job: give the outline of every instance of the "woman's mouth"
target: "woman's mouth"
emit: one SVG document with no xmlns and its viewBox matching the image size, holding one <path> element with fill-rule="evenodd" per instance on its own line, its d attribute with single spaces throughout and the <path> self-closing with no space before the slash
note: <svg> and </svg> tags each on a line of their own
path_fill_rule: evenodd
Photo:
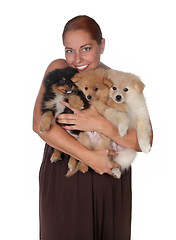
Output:
<svg viewBox="0 0 176 240">
<path fill-rule="evenodd" d="M 83 71 L 87 69 L 89 65 L 84 65 L 82 66 L 76 66 L 76 69 L 79 71 Z"/>
</svg>

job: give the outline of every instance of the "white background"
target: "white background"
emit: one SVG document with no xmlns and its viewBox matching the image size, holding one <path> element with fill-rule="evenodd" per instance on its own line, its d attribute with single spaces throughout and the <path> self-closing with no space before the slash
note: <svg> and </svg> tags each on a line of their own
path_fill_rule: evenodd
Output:
<svg viewBox="0 0 176 240">
<path fill-rule="evenodd" d="M 175 26 L 176 20 L 174 0 L 145 0 L 73 1 L 46 0 L 14 1 L 0 2 L 0 22 L 1 26 L 0 47 L 0 95 L 1 111 L 0 136 L 1 140 L 0 175 L 0 239 L 7 240 L 15 239 L 22 240 L 39 240 L 38 199 L 38 175 L 42 158 L 44 143 L 32 130 L 32 117 L 34 104 L 42 79 L 45 70 L 50 62 L 55 59 L 64 57 L 64 50 L 62 45 L 61 36 L 64 25 L 70 18 L 80 14 L 85 14 L 94 18 L 102 28 L 103 35 L 106 40 L 106 50 L 102 57 L 102 62 L 115 69 L 131 72 L 139 75 L 146 85 L 145 93 L 150 113 L 154 131 L 154 142 L 152 152 L 148 155 L 139 152 L 138 157 L 133 165 L 133 197 L 132 240 L 157 240 L 176 239 L 175 227 L 176 221 L 176 196 L 175 192 L 176 178 L 175 151 L 176 147 L 175 138 L 175 128 L 176 116 L 175 112 L 176 78 L 175 70 L 176 54 L 176 45 Z"/>
</svg>

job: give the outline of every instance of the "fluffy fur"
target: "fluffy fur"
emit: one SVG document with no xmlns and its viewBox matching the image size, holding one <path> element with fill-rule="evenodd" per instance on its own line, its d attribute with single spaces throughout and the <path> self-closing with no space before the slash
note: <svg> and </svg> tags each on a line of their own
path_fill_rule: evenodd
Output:
<svg viewBox="0 0 176 240">
<path fill-rule="evenodd" d="M 151 148 L 150 144 L 151 128 L 148 111 L 145 99 L 143 94 L 143 90 L 145 86 L 140 79 L 136 75 L 113 70 L 108 70 L 107 75 L 108 79 L 113 83 L 113 85 L 110 90 L 109 95 L 108 105 L 111 106 L 112 100 L 118 106 L 123 105 L 125 107 L 124 110 L 118 111 L 118 119 L 113 117 L 112 113 L 117 111 L 112 109 L 107 109 L 105 112 L 105 117 L 110 120 L 113 124 L 117 126 L 118 129 L 121 136 L 125 135 L 128 129 L 132 128 L 136 129 L 139 145 L 143 152 L 148 153 Z M 119 155 L 112 160 L 118 162 L 121 167 L 121 172 L 119 169 L 114 169 L 112 170 L 115 177 L 120 178 L 121 173 L 124 169 L 128 169 L 134 159 L 136 155 L 135 151 L 131 149 L 124 148 L 113 143 L 112 148 L 115 150 L 119 150 Z"/>
<path fill-rule="evenodd" d="M 79 110 L 89 108 L 89 103 L 85 97 L 83 93 L 74 83 L 71 79 L 78 72 L 76 69 L 69 67 L 62 69 L 57 69 L 51 72 L 46 76 L 44 80 L 45 90 L 42 101 L 42 105 L 41 109 L 43 114 L 40 119 L 40 132 L 46 131 L 50 129 L 52 125 L 57 123 L 56 120 L 57 116 L 61 113 L 71 113 L 73 112 L 60 103 L 61 100 L 67 101 L 70 105 Z M 54 162 L 60 159 L 60 151 L 54 149 L 54 152 L 51 157 L 51 162 Z M 80 131 L 71 131 L 70 134 L 79 134 Z M 81 166 L 79 170 L 85 172 L 84 166 Z"/>
</svg>

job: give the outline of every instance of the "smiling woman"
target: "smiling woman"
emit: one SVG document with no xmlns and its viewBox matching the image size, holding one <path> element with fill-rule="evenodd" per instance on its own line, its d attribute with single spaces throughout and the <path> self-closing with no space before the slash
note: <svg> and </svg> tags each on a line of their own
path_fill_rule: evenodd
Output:
<svg viewBox="0 0 176 240">
<path fill-rule="evenodd" d="M 42 133 L 39 132 L 39 124 L 41 113 L 41 101 L 45 90 L 43 82 L 36 101 L 34 112 L 33 129 L 46 143 L 43 160 L 40 171 L 40 235 L 42 240 L 56 240 L 60 239 L 64 240 L 71 239 L 80 240 L 84 239 L 93 240 L 103 240 L 112 239 L 129 240 L 131 231 L 131 170 L 125 172 L 119 180 L 112 177 L 112 168 L 118 167 L 118 164 L 110 160 L 108 156 L 114 156 L 119 153 L 106 149 L 93 151 L 80 144 L 77 140 L 67 133 L 63 128 L 58 125 L 53 125 L 50 130 Z M 106 69 L 109 68 L 100 62 L 100 56 L 104 51 L 105 45 L 105 41 L 102 37 L 101 31 L 98 25 L 92 18 L 85 16 L 78 16 L 67 23 L 64 29 L 63 36 L 63 41 L 65 48 L 65 54 L 66 60 L 60 59 L 56 60 L 51 63 L 46 71 L 45 75 L 57 68 L 64 68 L 68 66 L 75 68 L 79 71 L 84 71 L 87 69 L 95 69 L 100 66 Z M 139 151 L 139 147 L 135 129 L 129 130 L 125 137 L 121 138 L 116 127 L 106 119 L 99 114 L 93 106 L 88 109 L 81 111 L 74 111 L 74 114 L 63 114 L 65 119 L 61 119 L 66 122 L 70 121 L 76 126 L 77 130 L 88 131 L 97 131 L 105 135 L 113 140 L 118 144 Z M 70 178 L 65 178 L 69 155 L 90 166 L 90 170 L 84 174 L 79 172 Z M 53 152 L 53 148 L 57 149 L 65 153 L 62 160 L 52 164 L 50 158 Z"/>
<path fill-rule="evenodd" d="M 67 63 L 71 66 L 75 68 L 79 71 L 83 71 L 87 69 L 93 69 L 98 67 L 100 63 L 100 56 L 104 51 L 105 41 L 102 37 L 101 43 L 99 45 L 96 40 L 91 39 L 89 33 L 88 33 L 83 30 L 69 30 L 71 31 L 65 33 L 64 36 L 65 55 Z"/>
<path fill-rule="evenodd" d="M 87 18 L 86 16 L 78 16 L 68 21 L 69 22 L 65 25 L 64 29 L 62 37 L 63 37 L 63 43 L 65 47 L 65 55 L 67 63 L 71 66 L 75 68 L 79 71 L 83 71 L 87 69 L 93 69 L 98 67 L 100 63 L 100 55 L 104 52 L 105 44 L 105 40 L 102 36 L 102 34 L 101 30 L 99 26 L 95 21 L 95 20 L 91 18 Z"/>
</svg>

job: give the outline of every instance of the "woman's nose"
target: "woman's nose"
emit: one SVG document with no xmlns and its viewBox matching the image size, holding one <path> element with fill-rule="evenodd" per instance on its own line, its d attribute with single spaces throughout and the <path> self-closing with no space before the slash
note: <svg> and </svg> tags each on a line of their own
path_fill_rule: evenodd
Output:
<svg viewBox="0 0 176 240">
<path fill-rule="evenodd" d="M 76 64 L 81 63 L 82 57 L 81 59 L 81 54 L 78 52 L 77 51 L 75 58 L 75 62 L 78 63 Z"/>
</svg>

